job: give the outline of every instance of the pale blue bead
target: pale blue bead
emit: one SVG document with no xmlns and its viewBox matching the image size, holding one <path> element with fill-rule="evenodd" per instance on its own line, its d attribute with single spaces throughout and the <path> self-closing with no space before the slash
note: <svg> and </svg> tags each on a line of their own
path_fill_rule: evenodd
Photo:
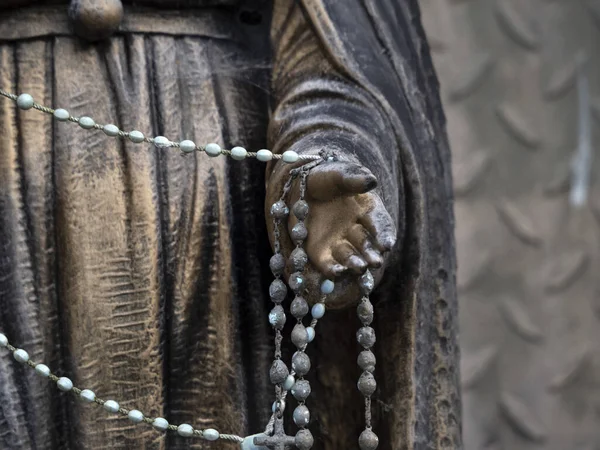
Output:
<svg viewBox="0 0 600 450">
<path fill-rule="evenodd" d="M 296 152 L 289 150 L 285 152 L 284 152 L 282 156 L 282 160 L 286 163 L 294 163 L 298 161 L 299 157 L 299 156 Z"/>
<path fill-rule="evenodd" d="M 49 367 L 44 364 L 37 364 L 35 367 L 35 372 L 42 376 L 47 377 L 50 375 L 50 371 Z"/>
<path fill-rule="evenodd" d="M 306 329 L 308 336 L 308 342 L 312 342 L 314 340 L 315 336 L 315 331 L 313 327 L 307 327 Z"/>
<path fill-rule="evenodd" d="M 316 303 L 312 308 L 311 313 L 313 318 L 317 319 L 321 319 L 324 316 L 325 312 L 325 305 L 322 303 Z"/>
<path fill-rule="evenodd" d="M 16 349 L 13 353 L 14 359 L 19 362 L 21 363 L 25 363 L 29 360 L 29 356 L 27 352 L 25 350 L 21 349 Z"/>
<path fill-rule="evenodd" d="M 6 336 L 4 334 L 0 333 L 0 347 L 6 347 L 8 344 L 8 340 Z"/>
<path fill-rule="evenodd" d="M 330 294 L 333 292 L 335 285 L 333 281 L 329 280 L 324 280 L 321 284 L 320 288 L 322 293 L 325 294 Z"/>
<path fill-rule="evenodd" d="M 231 149 L 231 157 L 236 160 L 241 160 L 245 159 L 247 155 L 247 151 L 245 148 L 237 146 Z"/>
<path fill-rule="evenodd" d="M 108 125 L 104 125 L 102 129 L 104 133 L 108 136 L 113 137 L 117 136 L 119 133 L 119 129 L 116 125 L 112 124 L 106 124 Z"/>
<path fill-rule="evenodd" d="M 205 146 L 205 151 L 209 156 L 214 157 L 221 155 L 221 148 L 218 144 L 214 143 L 210 143 Z"/>
<path fill-rule="evenodd" d="M 17 98 L 17 103 L 18 107 L 24 110 L 27 110 L 32 108 L 34 104 L 34 100 L 32 96 L 30 94 L 24 93 L 25 94 L 20 94 Z"/>
<path fill-rule="evenodd" d="M 129 420 L 133 422 L 134 423 L 140 423 L 143 421 L 144 417 L 143 413 L 141 411 L 137 410 L 133 410 L 129 411 L 128 416 Z"/>
<path fill-rule="evenodd" d="M 269 450 L 267 447 L 255 445 L 254 443 L 254 439 L 259 437 L 263 438 L 267 436 L 263 433 L 259 433 L 261 434 L 257 434 L 250 436 L 245 437 L 242 443 L 241 444 L 241 450 Z"/>
<path fill-rule="evenodd" d="M 154 143 L 155 146 L 159 148 L 166 148 L 171 146 L 171 141 L 167 138 L 164 136 L 158 136 L 153 139 Z"/>
<path fill-rule="evenodd" d="M 128 133 L 128 137 L 131 141 L 135 143 L 139 143 L 143 142 L 145 138 L 143 133 L 137 130 L 134 130 Z"/>
<path fill-rule="evenodd" d="M 165 431 L 169 428 L 168 427 L 169 424 L 167 420 L 161 417 L 157 417 L 159 418 L 155 418 L 152 424 L 152 426 L 156 429 L 160 431 Z"/>
<path fill-rule="evenodd" d="M 104 409 L 110 412 L 115 413 L 119 412 L 120 406 L 116 401 L 112 400 L 107 400 L 103 405 Z"/>
<path fill-rule="evenodd" d="M 190 153 L 196 150 L 196 145 L 193 141 L 189 140 L 184 140 L 180 142 L 180 150 L 185 153 Z"/>
<path fill-rule="evenodd" d="M 80 118 L 79 117 L 78 124 L 79 124 L 81 128 L 88 129 L 92 129 L 95 125 L 95 121 L 90 117 L 84 116 Z"/>
<path fill-rule="evenodd" d="M 61 121 L 67 121 L 70 117 L 70 113 L 65 109 L 59 108 L 54 111 L 53 115 L 56 120 Z"/>
<path fill-rule="evenodd" d="M 62 377 L 57 380 L 57 386 L 61 391 L 65 391 L 65 392 L 69 391 L 73 388 L 73 384 L 72 381 L 68 378 L 66 377 Z"/>
<path fill-rule="evenodd" d="M 257 152 L 257 158 L 259 161 L 266 162 L 270 161 L 273 159 L 273 155 L 271 151 L 266 149 L 262 149 Z"/>
<path fill-rule="evenodd" d="M 80 392 L 80 398 L 84 401 L 90 403 L 95 401 L 96 396 L 94 392 L 90 390 L 86 389 L 85 389 Z"/>
<path fill-rule="evenodd" d="M 292 390 L 291 389 L 295 383 L 295 379 L 293 375 L 289 375 L 283 385 L 282 388 L 286 391 Z"/>
<path fill-rule="evenodd" d="M 185 437 L 189 437 L 193 436 L 194 432 L 194 430 L 192 426 L 188 424 L 180 424 L 177 429 L 177 433 L 181 436 Z"/>
<path fill-rule="evenodd" d="M 203 438 L 209 441 L 215 441 L 219 439 L 220 435 L 218 431 L 214 429 L 207 429 L 202 431 Z"/>
</svg>

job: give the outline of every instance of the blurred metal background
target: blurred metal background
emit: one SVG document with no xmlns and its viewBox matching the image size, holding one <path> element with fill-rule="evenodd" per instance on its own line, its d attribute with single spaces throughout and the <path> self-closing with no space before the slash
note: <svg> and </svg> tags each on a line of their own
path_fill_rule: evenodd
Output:
<svg viewBox="0 0 600 450">
<path fill-rule="evenodd" d="M 458 279 L 461 314 L 462 377 L 465 448 L 469 450 L 494 449 L 600 450 L 600 197 L 599 193 L 600 101 L 600 0 L 420 0 L 423 18 L 441 84 L 453 154 L 459 270 Z"/>
</svg>

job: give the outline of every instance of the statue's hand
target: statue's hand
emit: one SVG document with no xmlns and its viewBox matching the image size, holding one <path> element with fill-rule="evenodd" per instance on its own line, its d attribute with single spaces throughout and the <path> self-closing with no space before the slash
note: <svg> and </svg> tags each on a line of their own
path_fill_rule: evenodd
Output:
<svg viewBox="0 0 600 450">
<path fill-rule="evenodd" d="M 305 223 L 308 230 L 308 237 L 303 246 L 310 260 L 306 271 L 307 287 L 312 292 L 316 292 L 322 280 L 327 278 L 335 281 L 336 287 L 333 293 L 328 296 L 327 303 L 329 307 L 338 308 L 355 304 L 361 298 L 357 284 L 358 277 L 368 269 L 372 271 L 377 283 L 380 280 L 386 260 L 386 253 L 394 246 L 396 239 L 396 227 L 393 220 L 375 191 L 377 180 L 369 170 L 355 163 L 334 161 L 324 163 L 311 170 L 307 182 L 306 199 L 310 209 Z M 289 199 L 290 208 L 299 197 L 299 187 L 297 181 Z M 287 257 L 293 248 L 291 241 L 282 239 L 284 253 Z M 288 228 L 289 232 L 298 221 L 293 214 L 289 215 Z M 268 198 L 276 198 L 276 193 L 268 193 Z M 312 301 L 319 297 L 313 295 Z"/>
</svg>

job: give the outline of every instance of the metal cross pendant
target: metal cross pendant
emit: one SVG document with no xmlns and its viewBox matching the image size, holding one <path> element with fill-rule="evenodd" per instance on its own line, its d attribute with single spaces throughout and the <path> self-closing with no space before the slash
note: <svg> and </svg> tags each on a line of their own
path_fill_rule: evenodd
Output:
<svg viewBox="0 0 600 450">
<path fill-rule="evenodd" d="M 259 436 L 254 439 L 254 444 L 257 445 L 264 446 L 272 450 L 287 450 L 295 448 L 295 437 L 286 435 L 284 429 L 283 418 L 278 418 L 276 417 L 274 422 L 273 435 L 271 436 Z"/>
</svg>

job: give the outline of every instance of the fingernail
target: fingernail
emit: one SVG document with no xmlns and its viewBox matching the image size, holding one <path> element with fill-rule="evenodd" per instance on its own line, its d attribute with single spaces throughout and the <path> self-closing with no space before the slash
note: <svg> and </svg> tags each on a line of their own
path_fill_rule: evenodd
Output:
<svg viewBox="0 0 600 450">
<path fill-rule="evenodd" d="M 361 258 L 355 255 L 351 255 L 348 261 L 349 262 L 349 266 L 361 269 L 366 269 L 367 265 L 366 261 L 365 261 Z"/>
<path fill-rule="evenodd" d="M 396 241 L 396 238 L 392 236 L 387 236 L 382 239 L 382 245 L 386 250 L 387 251 L 391 250 L 394 246 Z"/>
</svg>

